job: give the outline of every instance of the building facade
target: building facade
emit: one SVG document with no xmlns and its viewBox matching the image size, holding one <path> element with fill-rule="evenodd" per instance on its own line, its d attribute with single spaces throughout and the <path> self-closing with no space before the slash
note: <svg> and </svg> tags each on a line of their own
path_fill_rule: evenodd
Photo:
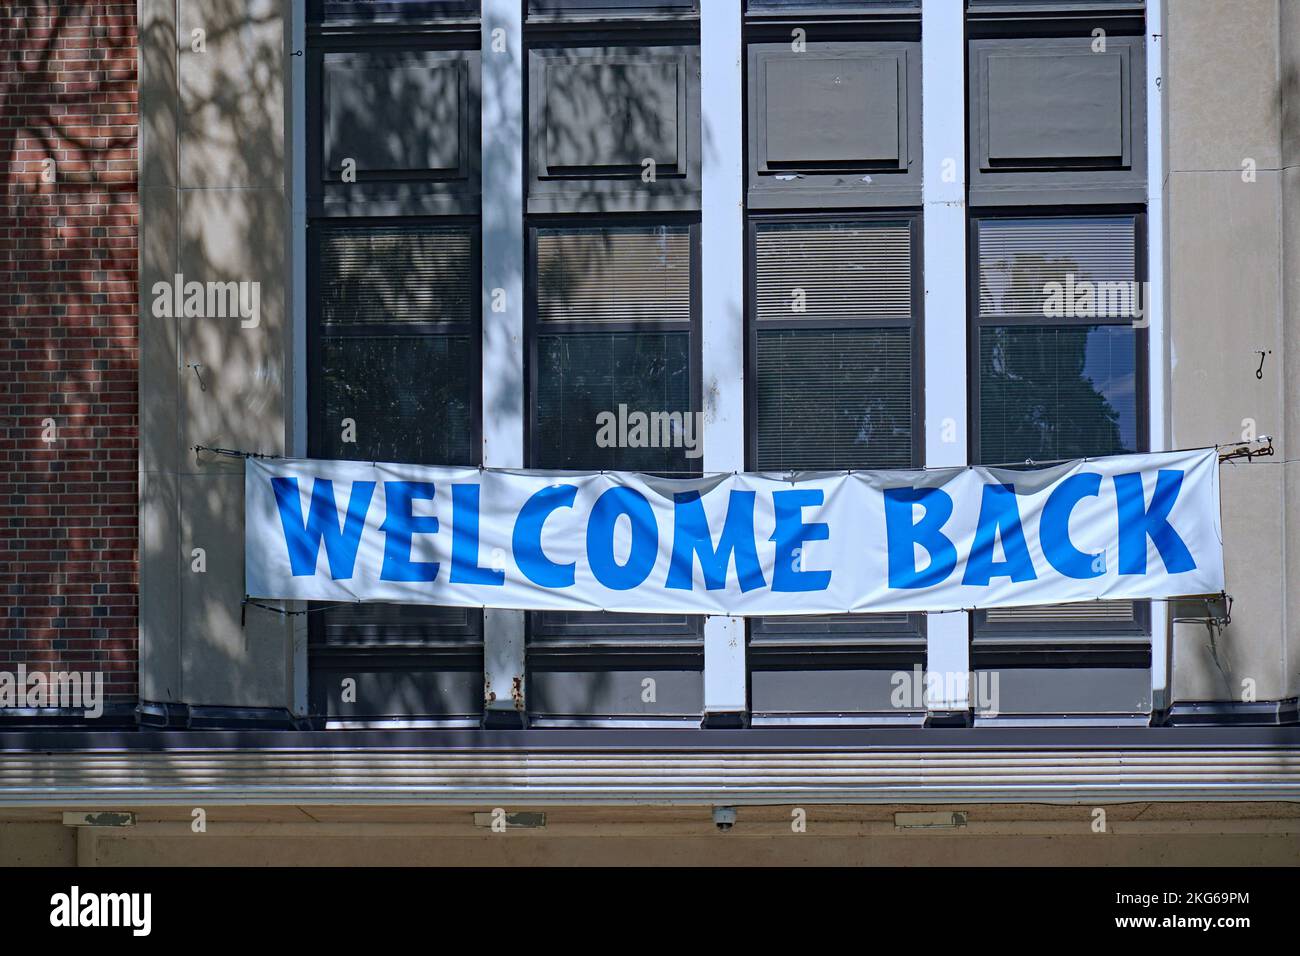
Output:
<svg viewBox="0 0 1300 956">
<path fill-rule="evenodd" d="M 7 427 L 4 668 L 107 672 L 100 716 L 55 703 L 0 709 L 0 860 L 23 862 L 986 862 L 990 851 L 1022 862 L 1294 862 L 1300 858 L 1300 525 L 1295 524 L 1300 387 L 1288 362 L 1300 355 L 1300 2 L 1292 0 L 240 0 L 199 3 L 26 4 L 11 14 L 4 88 L 11 342 L 0 347 Z M 621 470 L 673 475 L 1023 463 L 1225 445 L 1221 515 L 1229 600 L 1114 602 L 948 613 L 741 618 L 361 605 L 331 608 L 248 599 L 244 567 L 243 453 L 509 468 Z M 87 827 L 63 812 L 134 812 L 132 826 Z M 916 837 L 909 813 L 951 814 L 942 831 Z M 733 833 L 715 829 L 714 807 L 739 807 Z M 668 424 L 638 437 L 636 414 Z"/>
</svg>

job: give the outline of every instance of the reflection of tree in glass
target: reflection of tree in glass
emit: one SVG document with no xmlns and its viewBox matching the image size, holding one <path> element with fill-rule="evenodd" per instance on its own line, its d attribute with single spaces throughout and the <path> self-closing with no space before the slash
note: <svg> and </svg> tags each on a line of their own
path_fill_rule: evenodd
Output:
<svg viewBox="0 0 1300 956">
<path fill-rule="evenodd" d="M 991 463 L 1014 462 L 1115 454 L 1133 451 L 1124 440 L 1123 433 L 1134 434 L 1131 407 L 1126 407 L 1123 417 L 1111 401 L 1121 399 L 1123 384 L 1132 373 L 1132 346 L 1096 349 L 1089 364 L 1089 343 L 1099 337 L 1132 339 L 1131 327 L 1087 327 L 1023 328 L 998 326 L 983 328 L 980 333 L 981 417 L 981 459 Z"/>
</svg>

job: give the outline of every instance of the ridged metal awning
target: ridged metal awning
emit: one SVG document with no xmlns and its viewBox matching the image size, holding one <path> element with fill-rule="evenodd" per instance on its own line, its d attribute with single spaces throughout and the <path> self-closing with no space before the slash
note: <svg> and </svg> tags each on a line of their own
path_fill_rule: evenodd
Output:
<svg viewBox="0 0 1300 956">
<path fill-rule="evenodd" d="M 228 733 L 222 732 L 123 733 L 116 744 L 87 734 L 0 734 L 0 807 L 214 805 L 609 805 L 936 803 L 964 802 L 1093 804 L 1138 801 L 1300 801 L 1300 727 L 1085 733 L 913 729 L 906 733 L 839 734 L 843 741 L 867 738 L 879 745 L 852 747 L 811 743 L 828 735 L 797 731 L 651 732 L 630 748 L 633 733 L 543 731 L 433 734 L 452 743 L 431 747 L 430 735 L 389 732 Z M 934 740 L 932 747 L 915 747 L 917 739 Z M 518 747 L 521 738 L 537 746 Z"/>
</svg>

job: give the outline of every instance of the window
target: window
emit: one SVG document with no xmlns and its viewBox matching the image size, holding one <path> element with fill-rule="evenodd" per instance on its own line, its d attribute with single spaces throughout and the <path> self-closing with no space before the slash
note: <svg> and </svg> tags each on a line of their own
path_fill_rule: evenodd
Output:
<svg viewBox="0 0 1300 956">
<path fill-rule="evenodd" d="M 476 229 L 466 225 L 395 225 L 322 227 L 319 229 L 316 279 L 319 311 L 316 388 L 316 445 L 322 458 L 389 460 L 423 464 L 464 464 L 478 461 L 478 306 Z M 342 424 L 347 418 L 357 424 L 351 436 Z"/>
<path fill-rule="evenodd" d="M 310 453 L 313 457 L 429 464 L 471 464 L 479 460 L 479 408 L 480 382 L 478 224 L 443 222 L 330 223 L 311 230 L 314 249 L 310 279 L 316 311 L 309 346 Z M 431 723 L 478 725 L 481 710 L 482 616 L 478 610 L 419 606 L 361 605 L 323 610 L 311 616 L 309 632 L 310 693 L 316 718 L 343 725 L 392 717 Z M 338 691 L 343 675 L 357 680 L 355 703 L 343 702 Z"/>
<path fill-rule="evenodd" d="M 750 467 L 762 471 L 912 468 L 919 462 L 921 419 L 919 349 L 920 308 L 918 220 L 914 215 L 755 217 L 750 224 Z M 920 615 L 884 614 L 762 618 L 751 620 L 751 691 L 754 722 L 921 720 L 921 712 L 891 706 L 892 674 L 925 665 L 925 640 Z"/>
<path fill-rule="evenodd" d="M 1145 332 L 1142 324 L 1141 216 L 1136 214 L 977 217 L 971 225 L 975 291 L 971 363 L 974 456 L 979 463 L 1007 465 L 1136 452 L 1146 450 Z M 1149 611 L 1141 602 L 1112 601 L 1044 607 L 988 610 L 974 613 L 973 668 L 1000 670 L 1003 712 L 1145 713 L 1149 708 Z"/>
<path fill-rule="evenodd" d="M 539 468 L 627 470 L 682 475 L 700 472 L 698 325 L 698 225 L 685 222 L 584 224 L 539 223 L 530 230 L 530 466 Z M 542 725 L 699 723 L 702 709 L 702 618 L 696 614 L 672 616 L 594 612 L 547 612 L 529 614 L 528 652 L 530 721 Z M 635 413 L 661 424 L 637 433 L 629 426 Z"/>
<path fill-rule="evenodd" d="M 694 339 L 693 226 L 539 227 L 533 234 L 537 310 L 534 343 L 533 462 L 539 468 L 626 470 L 683 474 L 699 468 L 685 439 L 699 439 L 689 418 L 697 389 Z M 611 446 L 599 427 L 601 414 L 613 415 L 615 426 L 635 411 L 667 414 L 668 434 L 661 427 L 645 437 L 655 443 L 630 447 Z"/>
</svg>

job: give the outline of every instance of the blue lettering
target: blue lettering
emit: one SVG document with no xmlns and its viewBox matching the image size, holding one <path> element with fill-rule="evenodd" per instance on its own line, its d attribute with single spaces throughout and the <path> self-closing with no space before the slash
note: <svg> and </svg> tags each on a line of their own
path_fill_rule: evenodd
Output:
<svg viewBox="0 0 1300 956">
<path fill-rule="evenodd" d="M 990 484 L 983 487 L 981 508 L 972 546 L 963 578 L 963 585 L 987 586 L 993 576 L 1007 576 L 1014 582 L 1034 580 L 1036 576 L 1023 531 L 1014 486 L 1006 484 Z M 1006 561 L 994 562 L 993 557 L 995 541 L 1000 537 Z"/>
<path fill-rule="evenodd" d="M 1113 479 L 1118 501 L 1119 551 L 1119 574 L 1146 574 L 1146 539 L 1150 536 L 1169 574 L 1194 570 L 1196 565 L 1187 547 L 1168 522 L 1168 517 L 1180 491 L 1184 472 L 1178 470 L 1159 470 L 1150 508 L 1146 507 L 1141 473 L 1116 474 Z"/>
<path fill-rule="evenodd" d="M 356 481 L 352 485 L 345 522 L 340 530 L 338 511 L 331 479 L 317 478 L 313 486 L 308 519 L 303 518 L 297 478 L 273 477 L 271 480 L 286 541 L 293 576 L 310 576 L 315 574 L 320 545 L 323 539 L 332 579 L 343 580 L 352 578 L 358 548 L 375 483 L 367 481 Z"/>
<path fill-rule="evenodd" d="M 450 582 L 454 584 L 462 583 L 501 586 L 504 582 L 504 572 L 478 566 L 480 504 L 481 486 L 477 484 L 453 484 L 452 489 L 452 500 L 453 540 Z"/>
<path fill-rule="evenodd" d="M 675 494 L 673 550 L 665 587 L 690 590 L 693 583 L 693 557 L 698 554 L 707 590 L 717 590 L 725 587 L 728 566 L 734 552 L 737 575 L 742 593 L 761 587 L 766 583 L 760 567 L 754 537 L 755 492 L 749 491 L 732 491 L 717 550 L 713 549 L 709 527 L 699 491 Z"/>
<path fill-rule="evenodd" d="M 889 488 L 883 492 L 887 537 L 888 583 L 891 589 L 916 589 L 930 586 L 943 582 L 954 569 L 957 556 L 954 544 L 940 531 L 953 512 L 953 501 L 949 495 L 937 488 Z M 915 547 L 919 543 L 927 552 L 931 560 L 925 570 L 919 572 L 915 565 Z M 913 509 L 919 503 L 925 510 L 922 520 L 913 524 Z"/>
<path fill-rule="evenodd" d="M 435 580 L 439 569 L 439 562 L 415 562 L 411 560 L 412 535 L 419 533 L 437 533 L 439 525 L 437 516 L 416 516 L 412 514 L 412 503 L 414 499 L 429 500 L 434 499 L 435 483 L 416 481 L 388 481 L 384 483 L 387 506 L 386 517 L 380 529 L 386 533 L 384 557 L 381 570 L 381 580 L 405 582 L 431 582 Z"/>
<path fill-rule="evenodd" d="M 544 523 L 551 513 L 561 507 L 572 507 L 578 488 L 568 484 L 543 488 L 532 495 L 521 509 L 512 533 L 512 547 L 515 561 L 523 574 L 534 583 L 545 588 L 559 588 L 573 586 L 575 579 L 575 563 L 558 564 L 549 560 L 541 549 L 541 536 Z"/>
<path fill-rule="evenodd" d="M 588 558 L 593 574 L 601 584 L 612 590 L 629 590 L 641 584 L 649 574 L 656 560 L 658 531 L 652 508 L 640 493 L 629 487 L 614 487 L 601 494 L 593 507 L 588 523 L 586 539 Z M 614 530 L 617 519 L 626 514 L 631 521 L 631 546 L 627 561 L 624 565 L 617 565 L 614 555 Z"/>
<path fill-rule="evenodd" d="M 802 513 L 802 508 L 821 506 L 825 497 L 821 489 L 794 489 L 773 493 L 775 528 L 770 540 L 775 542 L 775 558 L 772 588 L 773 592 L 798 592 L 824 590 L 829 586 L 832 572 L 828 570 L 799 571 L 794 565 L 802 566 L 802 545 L 807 541 L 829 540 L 829 526 L 823 522 L 804 523 Z"/>
<path fill-rule="evenodd" d="M 1075 548 L 1069 538 L 1069 520 L 1074 507 L 1082 498 L 1099 495 L 1101 476 L 1095 473 L 1081 473 L 1066 478 L 1049 494 L 1040 522 L 1040 539 L 1045 558 L 1058 572 L 1070 578 L 1087 579 L 1101 576 L 1105 571 L 1101 553 L 1086 553 Z"/>
</svg>

